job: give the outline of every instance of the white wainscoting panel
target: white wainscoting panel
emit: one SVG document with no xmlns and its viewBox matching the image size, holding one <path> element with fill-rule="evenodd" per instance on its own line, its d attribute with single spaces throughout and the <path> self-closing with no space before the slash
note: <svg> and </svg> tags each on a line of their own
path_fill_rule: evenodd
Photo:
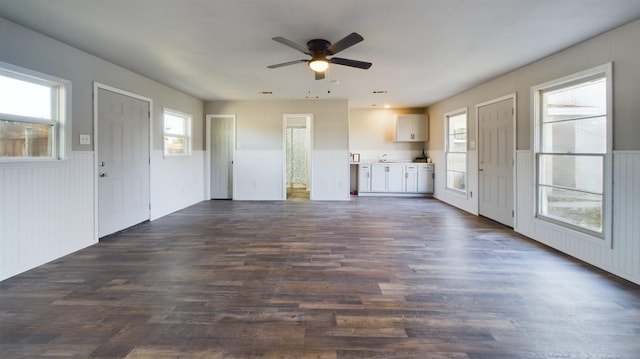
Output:
<svg viewBox="0 0 640 359">
<path fill-rule="evenodd" d="M 630 277 L 635 282 L 640 284 L 640 151 L 619 151 L 614 153 L 614 171 L 613 176 L 614 180 L 613 237 L 613 244 L 614 251 L 612 260 L 616 268 Z"/>
<path fill-rule="evenodd" d="M 283 163 L 284 159 L 282 150 L 251 150 L 237 149 L 235 153 L 234 166 L 234 200 L 284 200 L 284 186 L 283 182 L 284 178 Z"/>
<path fill-rule="evenodd" d="M 0 281 L 95 243 L 94 232 L 94 152 L 72 152 L 67 159 L 60 161 L 42 162 L 0 163 Z"/>
<path fill-rule="evenodd" d="M 205 151 L 193 151 L 190 156 L 176 156 L 163 158 L 163 150 L 155 150 L 151 152 L 151 208 L 150 219 L 154 220 L 161 217 L 199 202 L 205 199 L 204 165 Z"/>
<path fill-rule="evenodd" d="M 517 151 L 518 184 L 517 231 L 535 240 L 631 281 L 640 284 L 640 151 L 614 152 L 613 225 L 612 242 L 610 247 L 606 242 L 591 238 L 581 233 L 569 230 L 535 218 L 534 199 L 535 182 L 534 177 L 534 157 L 532 151 Z"/>
<path fill-rule="evenodd" d="M 313 150 L 312 155 L 312 177 L 311 200 L 350 200 L 350 175 L 349 150 Z"/>
<path fill-rule="evenodd" d="M 516 189 L 516 214 L 514 224 L 514 229 L 520 233 L 530 237 L 534 237 L 533 222 L 531 219 L 535 216 L 534 195 L 535 197 L 535 182 L 533 156 L 531 150 L 518 150 L 516 153 Z"/>
<path fill-rule="evenodd" d="M 446 189 L 446 164 L 445 152 L 440 150 L 430 150 L 429 154 L 434 164 L 435 177 L 434 188 L 434 198 L 473 214 L 478 214 L 477 185 L 477 151 L 472 151 L 468 152 L 468 173 L 467 182 L 468 190 L 467 194 L 462 194 L 458 192 Z"/>
</svg>

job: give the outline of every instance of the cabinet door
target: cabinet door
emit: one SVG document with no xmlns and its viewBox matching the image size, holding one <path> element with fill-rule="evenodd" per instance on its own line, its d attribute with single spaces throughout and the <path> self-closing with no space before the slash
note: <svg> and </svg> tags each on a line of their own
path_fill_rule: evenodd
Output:
<svg viewBox="0 0 640 359">
<path fill-rule="evenodd" d="M 406 115 L 396 115 L 396 141 L 401 142 L 422 142 L 426 141 L 426 116 L 419 114 L 410 114 Z"/>
<path fill-rule="evenodd" d="M 418 192 L 418 181 L 417 183 L 418 178 L 417 165 L 407 165 L 405 171 L 405 191 L 408 192 L 414 193 Z"/>
<path fill-rule="evenodd" d="M 387 181 L 387 192 L 405 192 L 405 185 L 404 187 L 405 182 L 404 165 L 400 164 L 388 164 Z"/>
<path fill-rule="evenodd" d="M 371 192 L 371 165 L 359 165 L 358 180 L 358 192 Z"/>
<path fill-rule="evenodd" d="M 396 141 L 411 141 L 411 136 L 413 132 L 413 121 L 405 116 L 398 115 L 396 118 Z"/>
<path fill-rule="evenodd" d="M 381 165 L 375 164 L 371 166 L 371 192 L 386 192 L 387 187 L 386 185 L 387 173 L 388 165 Z"/>
<path fill-rule="evenodd" d="M 419 193 L 433 193 L 434 191 L 433 166 L 427 165 L 418 165 L 417 180 L 418 183 L 417 188 Z"/>
</svg>

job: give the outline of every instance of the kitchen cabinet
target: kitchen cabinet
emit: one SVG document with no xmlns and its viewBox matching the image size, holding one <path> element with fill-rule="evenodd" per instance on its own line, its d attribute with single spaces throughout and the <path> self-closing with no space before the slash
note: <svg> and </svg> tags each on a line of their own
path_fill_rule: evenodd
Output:
<svg viewBox="0 0 640 359">
<path fill-rule="evenodd" d="M 359 164 L 358 167 L 358 193 L 367 192 L 371 192 L 371 164 Z"/>
<path fill-rule="evenodd" d="M 423 142 L 427 141 L 427 117 L 422 114 L 406 114 L 404 115 L 396 115 L 396 142 Z"/>
<path fill-rule="evenodd" d="M 367 163 L 358 165 L 358 190 L 360 195 L 370 196 L 381 195 L 410 196 L 423 196 L 429 194 L 433 194 L 434 188 L 434 165 L 425 163 Z"/>
<path fill-rule="evenodd" d="M 371 164 L 371 192 L 404 192 L 404 164 Z"/>
<path fill-rule="evenodd" d="M 405 171 L 405 192 L 418 192 L 418 166 L 414 164 L 407 164 Z"/>
<path fill-rule="evenodd" d="M 434 193 L 434 164 L 417 164 L 417 193 Z"/>
</svg>

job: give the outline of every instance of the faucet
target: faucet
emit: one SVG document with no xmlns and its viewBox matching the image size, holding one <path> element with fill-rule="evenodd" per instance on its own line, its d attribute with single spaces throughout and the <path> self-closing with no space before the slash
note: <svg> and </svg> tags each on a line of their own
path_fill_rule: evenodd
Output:
<svg viewBox="0 0 640 359">
<path fill-rule="evenodd" d="M 387 162 L 387 154 L 383 154 L 381 160 L 381 162 Z"/>
</svg>

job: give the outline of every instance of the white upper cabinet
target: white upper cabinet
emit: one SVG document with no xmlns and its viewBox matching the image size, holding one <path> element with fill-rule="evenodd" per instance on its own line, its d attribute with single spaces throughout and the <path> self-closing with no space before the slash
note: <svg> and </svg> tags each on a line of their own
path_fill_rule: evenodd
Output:
<svg viewBox="0 0 640 359">
<path fill-rule="evenodd" d="M 428 137 L 427 128 L 427 117 L 422 114 L 405 114 L 403 115 L 396 115 L 396 142 L 426 142 Z"/>
</svg>

